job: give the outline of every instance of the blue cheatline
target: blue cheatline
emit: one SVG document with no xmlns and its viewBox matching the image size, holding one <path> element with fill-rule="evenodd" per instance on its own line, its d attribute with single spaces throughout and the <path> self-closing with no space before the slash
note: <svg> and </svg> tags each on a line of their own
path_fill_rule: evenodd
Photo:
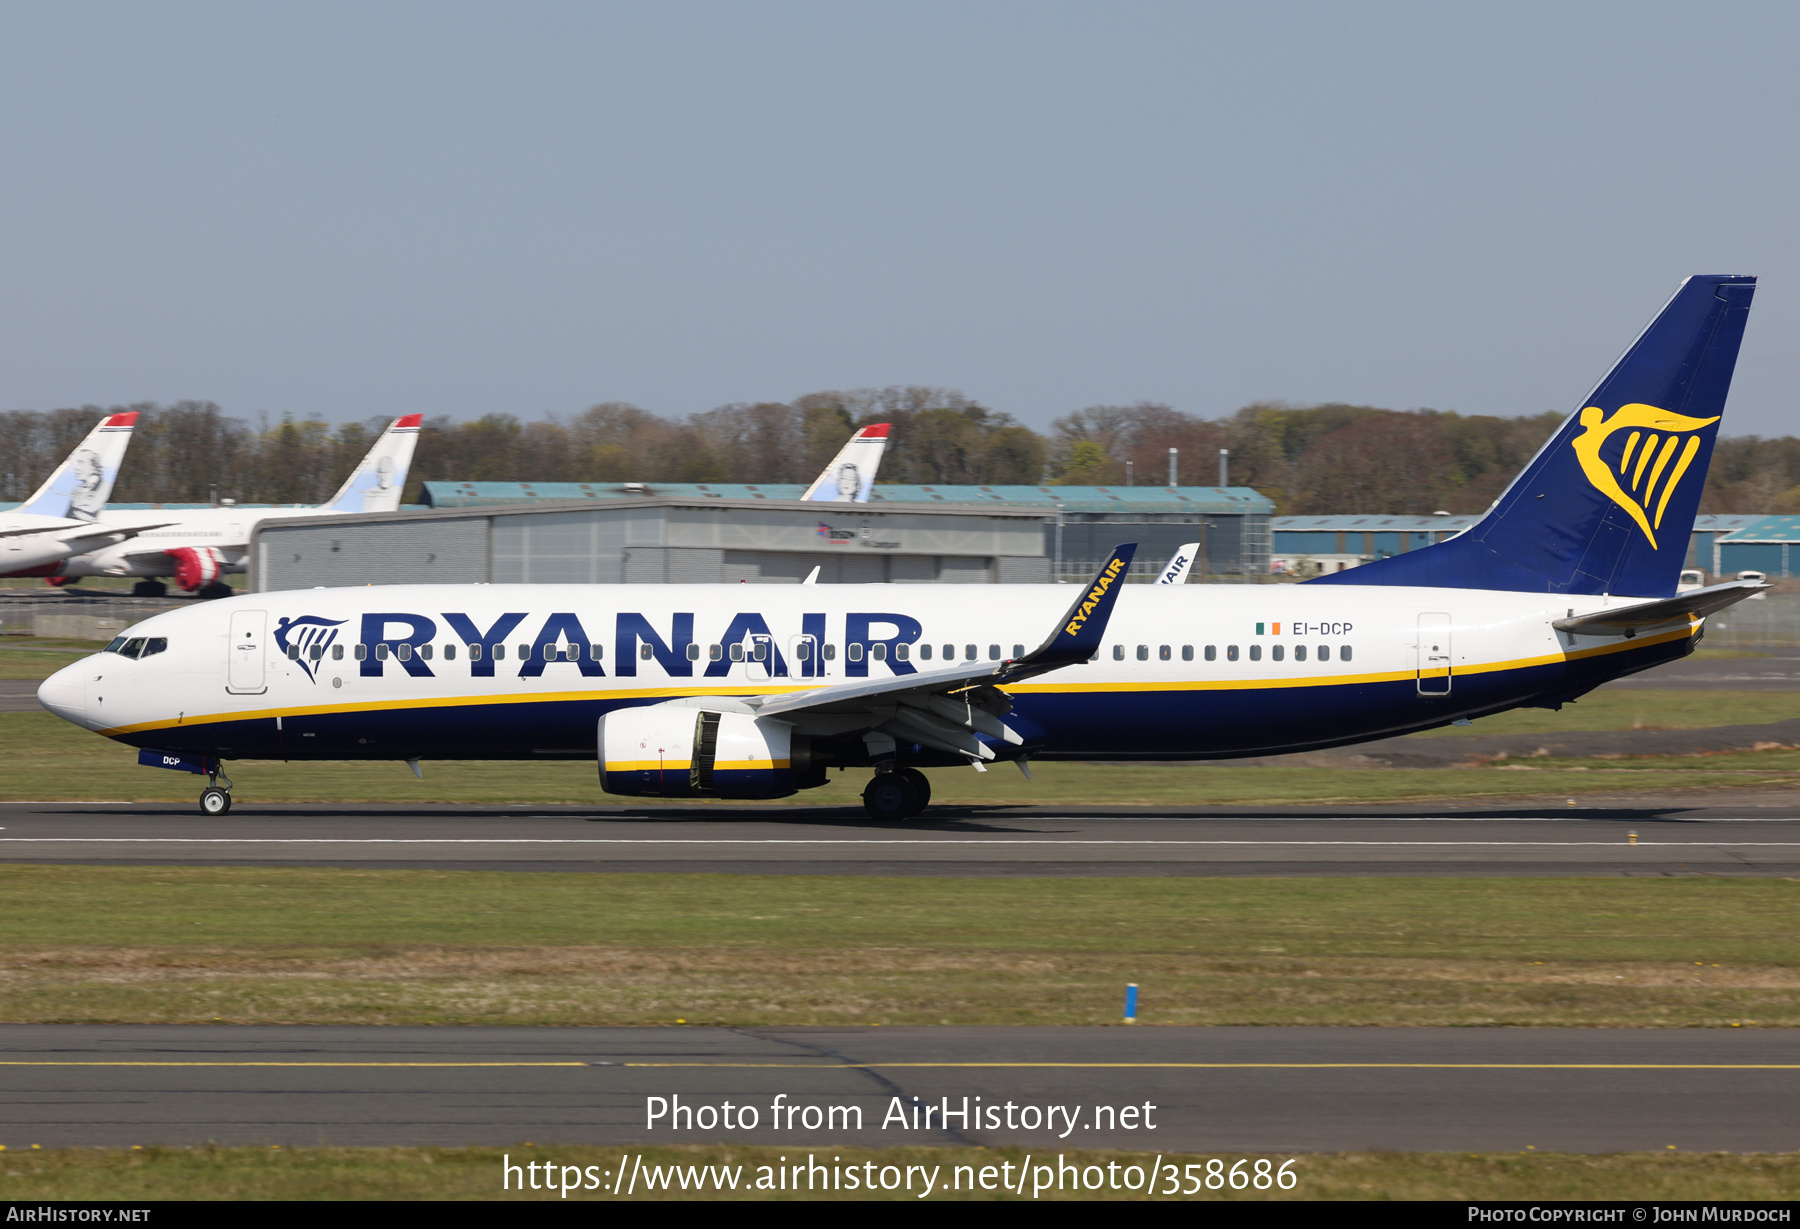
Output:
<svg viewBox="0 0 1800 1229">
<path fill-rule="evenodd" d="M 1673 595 L 1682 568 L 1755 287 L 1752 276 L 1691 276 L 1603 380 L 1481 519 L 1465 532 L 1444 542 L 1305 583 L 1436 587 L 1653 597 Z"/>
</svg>

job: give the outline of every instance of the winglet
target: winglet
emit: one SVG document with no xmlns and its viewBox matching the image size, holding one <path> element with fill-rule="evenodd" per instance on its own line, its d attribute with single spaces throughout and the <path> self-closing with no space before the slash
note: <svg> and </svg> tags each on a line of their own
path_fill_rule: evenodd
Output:
<svg viewBox="0 0 1800 1229">
<path fill-rule="evenodd" d="M 1126 543 L 1115 548 L 1042 645 L 1016 662 L 1009 663 L 1002 673 L 1007 678 L 1021 673 L 1034 674 L 1065 665 L 1087 662 L 1099 652 L 1114 604 L 1123 585 L 1136 549 L 1136 543 Z"/>
</svg>

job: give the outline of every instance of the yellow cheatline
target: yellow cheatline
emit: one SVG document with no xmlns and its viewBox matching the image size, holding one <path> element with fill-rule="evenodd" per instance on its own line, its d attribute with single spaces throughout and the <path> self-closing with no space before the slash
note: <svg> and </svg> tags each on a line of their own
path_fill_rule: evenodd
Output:
<svg viewBox="0 0 1800 1229">
<path fill-rule="evenodd" d="M 535 704 L 578 701 L 769 695 L 815 690 L 816 684 L 768 686 L 751 691 L 741 687 L 672 687 L 518 695 L 405 698 L 357 703 L 216 713 L 190 718 L 139 723 L 97 731 L 107 737 L 221 722 L 424 708 L 477 707 L 498 704 Z M 1268 690 L 1409 681 L 1417 677 L 1416 669 L 1353 675 L 1304 675 L 1208 681 L 1009 684 L 1000 689 L 1009 693 L 1129 693 L 1187 691 Z M 1455 675 L 1497 673 L 1630 651 L 1689 637 L 1701 621 L 1692 619 L 1687 627 L 1614 644 L 1498 662 L 1455 665 Z"/>
</svg>

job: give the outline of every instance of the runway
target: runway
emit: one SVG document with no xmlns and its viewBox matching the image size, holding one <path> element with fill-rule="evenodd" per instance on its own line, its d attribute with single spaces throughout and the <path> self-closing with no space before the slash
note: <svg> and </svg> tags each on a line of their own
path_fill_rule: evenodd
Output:
<svg viewBox="0 0 1800 1229">
<path fill-rule="evenodd" d="M 238 808 L 225 817 L 206 818 L 176 804 L 0 803 L 0 863 L 50 863 L 497 869 L 537 871 L 1009 876 L 1332 875 L 1800 875 L 1800 808 L 1776 806 L 1444 810 L 1288 808 L 1226 813 L 1200 810 L 1149 812 L 1139 808 L 939 808 L 917 821 L 879 826 L 849 808 L 498 808 L 474 806 L 293 805 Z"/>
<path fill-rule="evenodd" d="M 1800 1087 L 1800 1030 L 1096 1028 L 579 1029 L 0 1025 L 0 1139 L 8 1148 L 218 1143 L 307 1145 L 740 1142 L 795 1145 L 1012 1144 L 1051 1151 L 1077 1147 L 1282 1153 L 1350 1150 L 1789 1151 L 1800 1147 L 1792 1106 Z M 649 1125 L 650 1097 L 684 1105 L 757 1108 L 754 1128 Z M 912 1125 L 914 1105 L 962 1109 L 964 1097 L 999 1114 Z M 770 1108 L 779 1097 L 797 1116 L 776 1130 Z"/>
</svg>

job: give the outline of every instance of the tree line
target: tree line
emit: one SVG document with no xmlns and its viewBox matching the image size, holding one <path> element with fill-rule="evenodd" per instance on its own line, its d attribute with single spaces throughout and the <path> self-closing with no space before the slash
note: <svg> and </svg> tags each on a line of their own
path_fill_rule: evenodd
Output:
<svg viewBox="0 0 1800 1229">
<path fill-rule="evenodd" d="M 1516 418 L 1338 404 L 1300 406 L 1264 401 L 1213 420 L 1157 403 L 1090 407 L 1059 417 L 1042 433 L 952 390 L 922 386 L 811 393 L 789 402 L 737 403 L 674 420 L 626 403 L 601 403 L 572 416 L 525 421 L 504 412 L 464 421 L 427 416 L 404 499 L 418 503 L 424 480 L 730 483 L 810 482 L 857 427 L 878 421 L 895 424 L 879 480 L 920 484 L 1163 485 L 1169 447 L 1177 448 L 1183 485 L 1214 485 L 1220 448 L 1230 449 L 1230 482 L 1255 487 L 1275 502 L 1278 514 L 1481 512 L 1563 421 L 1559 412 Z M 332 495 L 387 423 L 385 417 L 334 426 L 314 418 L 248 422 L 205 400 L 0 413 L 0 502 L 22 501 L 103 415 L 133 410 L 141 414 L 113 496 L 116 502 L 205 502 L 215 494 L 247 503 L 318 503 Z M 1700 506 L 1703 512 L 1800 512 L 1800 438 L 1721 437 Z"/>
</svg>

